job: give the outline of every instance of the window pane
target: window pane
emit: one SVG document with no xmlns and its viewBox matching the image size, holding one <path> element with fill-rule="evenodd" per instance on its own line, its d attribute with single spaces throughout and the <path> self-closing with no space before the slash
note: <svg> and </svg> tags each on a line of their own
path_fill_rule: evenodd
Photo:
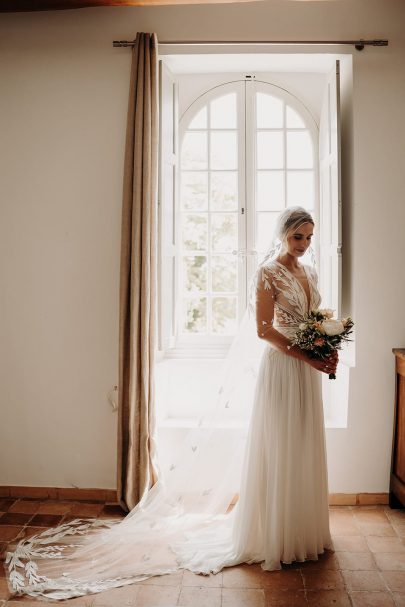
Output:
<svg viewBox="0 0 405 607">
<path fill-rule="evenodd" d="M 284 163 L 283 154 L 283 132 L 257 132 L 257 169 L 283 168 Z"/>
<path fill-rule="evenodd" d="M 315 207 L 314 179 L 314 175 L 312 171 L 287 171 L 287 206 L 299 205 L 309 210 Z"/>
<path fill-rule="evenodd" d="M 211 217 L 211 246 L 212 250 L 217 251 L 226 252 L 234 250 L 238 248 L 237 233 L 237 214 L 233 213 L 224 214 L 220 213 L 214 213 Z"/>
<path fill-rule="evenodd" d="M 207 107 L 205 106 L 197 113 L 190 123 L 188 128 L 191 129 L 202 129 L 207 128 Z"/>
<path fill-rule="evenodd" d="M 211 102 L 210 128 L 237 128 L 236 97 L 236 93 L 231 93 L 216 99 Z"/>
<path fill-rule="evenodd" d="M 238 210 L 238 187 L 237 178 L 238 176 L 236 172 L 213 172 L 211 175 L 211 202 L 210 206 L 211 210 Z"/>
<path fill-rule="evenodd" d="M 192 215 L 183 215 L 182 220 L 183 247 L 188 250 L 207 250 L 207 215 L 203 214 L 194 214 Z"/>
<path fill-rule="evenodd" d="M 236 332 L 237 324 L 237 301 L 236 297 L 214 297 L 212 300 L 212 332 L 218 334 L 233 334 Z"/>
<path fill-rule="evenodd" d="M 267 94 L 261 93 L 256 93 L 256 104 L 257 128 L 283 128 L 283 104 L 282 100 Z"/>
<path fill-rule="evenodd" d="M 300 115 L 292 108 L 288 105 L 286 108 L 286 122 L 287 128 L 306 128 L 306 126 Z"/>
<path fill-rule="evenodd" d="M 300 132 L 287 132 L 287 168 L 313 168 L 313 150 L 311 138 L 308 131 L 304 131 Z"/>
<path fill-rule="evenodd" d="M 257 238 L 256 249 L 260 252 L 267 252 L 270 248 L 275 230 L 278 213 L 266 212 L 258 212 L 257 215 Z"/>
<path fill-rule="evenodd" d="M 208 198 L 208 174 L 204 172 L 193 173 L 195 172 L 183 172 L 181 175 L 181 205 L 183 209 L 190 210 L 204 210 L 207 208 Z"/>
<path fill-rule="evenodd" d="M 211 140 L 210 167 L 215 170 L 228 169 L 237 169 L 237 132 L 211 132 L 210 134 Z"/>
<path fill-rule="evenodd" d="M 207 143 L 207 133 L 203 132 L 186 132 L 186 133 L 183 139 L 181 151 L 181 168 L 185 170 L 202 169 L 206 169 L 208 164 Z"/>
<path fill-rule="evenodd" d="M 237 274 L 238 270 L 237 259 L 232 255 L 212 255 L 212 290 L 216 292 L 233 292 L 237 290 Z"/>
<path fill-rule="evenodd" d="M 183 304 L 184 315 L 183 324 L 184 330 L 188 333 L 206 333 L 207 317 L 207 300 L 205 296 L 200 298 L 184 299 Z"/>
<path fill-rule="evenodd" d="M 207 291 L 207 258 L 204 256 L 190 256 L 183 258 L 183 279 L 184 289 L 187 291 Z"/>
<path fill-rule="evenodd" d="M 258 209 L 264 211 L 280 211 L 284 209 L 284 171 L 257 171 L 257 195 Z"/>
</svg>

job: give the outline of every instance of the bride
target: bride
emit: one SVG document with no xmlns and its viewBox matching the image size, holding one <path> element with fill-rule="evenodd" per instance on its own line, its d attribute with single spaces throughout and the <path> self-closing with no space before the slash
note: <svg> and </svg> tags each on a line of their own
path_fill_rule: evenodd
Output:
<svg viewBox="0 0 405 607">
<path fill-rule="evenodd" d="M 327 473 L 323 411 L 319 371 L 327 373 L 336 371 L 337 352 L 326 361 L 309 358 L 305 352 L 290 342 L 301 321 L 310 310 L 319 307 L 320 301 L 315 270 L 299 263 L 299 258 L 303 256 L 310 245 L 314 226 L 313 218 L 303 209 L 289 209 L 280 217 L 279 232 L 282 248 L 276 259 L 263 264 L 259 271 L 256 293 L 256 320 L 258 336 L 269 343 L 261 362 L 251 423 L 248 447 L 234 532 L 236 543 L 244 560 L 262 562 L 262 568 L 271 570 L 280 568 L 280 561 L 286 563 L 318 558 L 325 548 L 332 549 L 329 525 Z"/>
<path fill-rule="evenodd" d="M 310 359 L 305 352 L 291 344 L 291 338 L 309 310 L 320 306 L 316 269 L 298 262 L 310 246 L 314 225 L 311 215 L 300 206 L 286 209 L 279 217 L 276 233 L 278 244 L 258 267 L 255 284 L 256 304 L 256 331 L 263 345 L 253 398 L 253 404 L 243 458 L 239 466 L 240 440 L 227 450 L 220 432 L 219 457 L 215 455 L 216 435 L 206 430 L 202 440 L 200 427 L 189 437 L 177 462 L 168 463 L 162 477 L 123 521 L 74 521 L 21 541 L 7 556 L 6 567 L 10 588 L 13 592 L 56 599 L 66 599 L 129 584 L 184 568 L 199 573 L 217 573 L 223 568 L 242 563 L 260 563 L 264 570 L 277 570 L 294 561 L 316 560 L 325 549 L 333 549 L 329 526 L 327 465 L 320 372 L 334 373 L 337 365 L 337 353 L 325 361 Z M 215 477 L 210 487 L 195 482 L 211 457 L 215 459 L 213 471 L 221 470 L 222 478 Z M 224 515 L 232 497 L 227 477 L 239 478 L 239 500 L 231 511 Z M 232 363 L 230 368 L 231 385 L 244 380 Z M 183 489 L 192 479 L 196 488 L 194 492 Z M 227 395 L 225 410 L 234 397 Z M 217 408 L 224 410 L 222 397 Z"/>
</svg>

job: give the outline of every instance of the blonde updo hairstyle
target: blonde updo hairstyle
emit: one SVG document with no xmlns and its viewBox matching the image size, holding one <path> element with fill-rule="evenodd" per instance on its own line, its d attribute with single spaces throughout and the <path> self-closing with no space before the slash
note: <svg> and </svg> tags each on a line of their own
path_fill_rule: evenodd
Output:
<svg viewBox="0 0 405 607">
<path fill-rule="evenodd" d="M 310 223 L 315 226 L 314 221 L 310 213 L 305 208 L 298 206 L 290 207 L 284 210 L 278 217 L 274 236 L 276 241 L 277 240 L 281 243 L 282 251 L 287 249 L 287 239 L 292 234 L 302 225 L 306 223 Z"/>
</svg>

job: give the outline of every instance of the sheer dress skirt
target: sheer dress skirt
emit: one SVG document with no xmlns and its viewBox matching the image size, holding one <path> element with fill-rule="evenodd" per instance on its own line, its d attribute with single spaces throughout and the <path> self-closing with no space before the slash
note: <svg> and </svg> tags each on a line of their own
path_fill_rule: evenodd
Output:
<svg viewBox="0 0 405 607">
<path fill-rule="evenodd" d="M 281 570 L 282 563 L 289 564 L 295 561 L 316 560 L 325 548 L 333 550 L 329 525 L 327 466 L 320 374 L 306 363 L 279 352 L 268 346 L 263 353 L 257 379 L 252 413 L 247 440 L 238 501 L 232 512 L 221 520 L 217 520 L 189 535 L 189 541 L 178 547 L 179 565 L 198 573 L 216 573 L 224 568 L 242 563 L 260 563 L 264 570 Z"/>
<path fill-rule="evenodd" d="M 333 549 L 329 526 L 327 462 L 320 373 L 306 363 L 278 351 L 269 346 L 264 351 L 257 379 L 254 402 L 241 481 L 240 496 L 234 515 L 233 538 L 236 554 L 241 562 L 262 562 L 262 567 L 267 570 L 281 569 L 281 562 L 288 564 L 294 561 L 317 560 L 319 554 L 324 552 L 324 548 Z"/>
</svg>

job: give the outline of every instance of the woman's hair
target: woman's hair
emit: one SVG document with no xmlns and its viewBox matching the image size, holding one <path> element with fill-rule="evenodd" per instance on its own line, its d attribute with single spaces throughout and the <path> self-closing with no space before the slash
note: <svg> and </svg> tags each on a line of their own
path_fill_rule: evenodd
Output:
<svg viewBox="0 0 405 607">
<path fill-rule="evenodd" d="M 275 233 L 275 239 L 277 239 L 284 243 L 287 237 L 305 223 L 310 223 L 314 226 L 314 221 L 310 213 L 302 207 L 296 206 L 294 207 L 290 207 L 285 210 L 278 216 Z"/>
<path fill-rule="evenodd" d="M 259 264 L 259 267 L 264 265 L 272 259 L 276 258 L 286 244 L 286 241 L 289 235 L 305 223 L 310 223 L 315 226 L 314 221 L 310 213 L 305 208 L 298 206 L 290 207 L 281 212 L 277 219 L 276 227 L 274 232 L 271 246 L 264 258 Z M 312 261 L 315 265 L 315 260 Z"/>
</svg>

